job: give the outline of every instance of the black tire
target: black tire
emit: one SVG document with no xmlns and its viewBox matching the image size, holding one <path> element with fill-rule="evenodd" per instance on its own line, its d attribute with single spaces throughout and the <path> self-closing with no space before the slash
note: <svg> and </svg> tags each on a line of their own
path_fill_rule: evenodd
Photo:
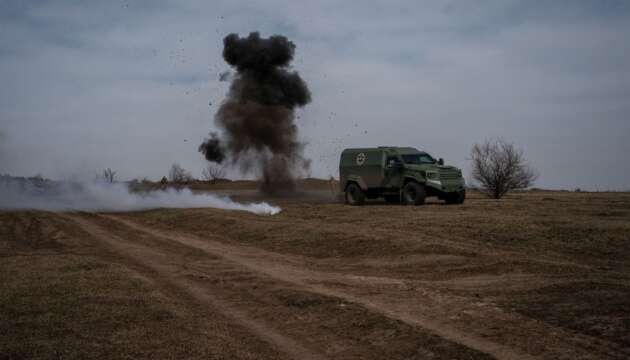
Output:
<svg viewBox="0 0 630 360">
<path fill-rule="evenodd" d="M 420 205 L 424 204 L 426 196 L 426 192 L 424 186 L 415 182 L 408 182 L 404 187 L 402 196 L 403 204 L 408 205 Z"/>
<path fill-rule="evenodd" d="M 448 193 L 445 199 L 447 205 L 448 204 L 463 204 L 465 200 L 466 194 L 465 190 L 459 190 L 461 191 L 450 193 Z"/>
<path fill-rule="evenodd" d="M 358 185 L 354 183 L 350 183 L 346 188 L 345 195 L 345 202 L 350 205 L 357 206 L 363 205 L 365 202 L 365 195 Z"/>
<path fill-rule="evenodd" d="M 395 204 L 400 204 L 400 195 L 384 195 L 384 198 L 386 203 Z"/>
</svg>

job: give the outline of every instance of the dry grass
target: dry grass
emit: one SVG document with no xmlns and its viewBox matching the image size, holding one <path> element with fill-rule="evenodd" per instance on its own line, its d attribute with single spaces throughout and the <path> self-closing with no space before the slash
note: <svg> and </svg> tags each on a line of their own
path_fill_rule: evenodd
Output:
<svg viewBox="0 0 630 360">
<path fill-rule="evenodd" d="M 322 259 L 325 267 L 331 266 L 355 273 L 417 280 L 442 281 L 473 277 L 527 274 L 543 279 L 540 283 L 522 283 L 520 287 L 503 289 L 499 283 L 492 287 L 475 289 L 474 296 L 486 296 L 493 299 L 503 307 L 552 324 L 614 341 L 629 347 L 630 319 L 630 193 L 578 193 L 541 191 L 512 194 L 501 200 L 491 200 L 473 192 L 464 206 L 448 206 L 435 202 L 418 208 L 390 205 L 375 201 L 363 207 L 350 207 L 335 203 L 305 203 L 289 199 L 279 200 L 284 211 L 276 217 L 258 217 L 254 215 L 206 210 L 165 210 L 128 214 L 129 218 L 161 228 L 182 230 L 202 236 L 221 234 L 227 242 L 263 248 L 270 251 Z M 561 285 L 545 285 L 559 280 Z M 462 294 L 459 289 L 452 288 L 453 293 Z M 424 261 L 429 256 L 435 261 Z"/>
<path fill-rule="evenodd" d="M 447 206 L 435 201 L 419 208 L 372 202 L 363 207 L 350 207 L 334 202 L 324 183 L 312 186 L 325 190 L 302 197 L 267 199 L 255 193 L 239 191 L 234 197 L 246 201 L 268 200 L 283 207 L 281 214 L 270 217 L 212 209 L 158 210 L 120 214 L 113 216 L 162 231 L 190 235 L 234 246 L 265 250 L 282 260 L 321 276 L 317 286 L 331 293 L 324 295 L 241 269 L 217 268 L 217 258 L 151 237 L 115 221 L 92 217 L 84 217 L 134 246 L 168 252 L 174 275 L 208 289 L 230 304 L 237 304 L 243 312 L 315 350 L 342 357 L 402 358 L 479 357 L 486 355 L 375 311 L 330 295 L 337 292 L 397 307 L 422 304 L 419 311 L 452 327 L 525 353 L 552 358 L 559 356 L 625 357 L 630 351 L 630 193 L 577 193 L 540 191 L 512 194 L 501 200 L 491 200 L 473 192 L 464 206 Z M 284 355 L 217 310 L 187 298 L 185 293 L 160 283 L 161 275 L 111 252 L 83 230 L 66 219 L 48 212 L 0 213 L 0 358 L 208 358 L 278 358 Z M 345 276 L 392 279 L 404 285 L 357 285 Z"/>
<path fill-rule="evenodd" d="M 51 214 L 36 212 L 0 213 L 0 318 L 0 359 L 108 359 L 171 358 L 175 359 L 242 358 L 257 359 L 261 354 L 271 357 L 282 357 L 261 341 L 253 340 L 244 345 L 240 339 L 248 335 L 235 327 L 222 314 L 211 314 L 214 321 L 210 327 L 217 335 L 204 334 L 199 328 L 208 329 L 207 324 L 201 324 L 200 316 L 209 311 L 185 300 L 185 295 L 175 293 L 167 296 L 153 283 L 133 269 L 121 263 L 117 257 L 87 238 L 86 234 Z"/>
</svg>

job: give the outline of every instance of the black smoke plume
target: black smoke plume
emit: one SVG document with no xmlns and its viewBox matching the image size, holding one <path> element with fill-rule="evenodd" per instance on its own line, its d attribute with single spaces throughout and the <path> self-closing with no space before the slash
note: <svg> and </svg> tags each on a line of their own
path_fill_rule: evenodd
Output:
<svg viewBox="0 0 630 360">
<path fill-rule="evenodd" d="M 304 106 L 311 101 L 310 91 L 298 73 L 289 69 L 289 63 L 293 60 L 295 45 L 284 36 L 275 35 L 265 39 L 256 32 L 251 32 L 247 38 L 241 38 L 236 34 L 231 34 L 225 37 L 223 55 L 226 62 L 236 69 L 227 96 L 216 113 L 214 121 L 221 130 L 221 139 L 214 133 L 199 146 L 199 151 L 203 153 L 208 161 L 220 163 L 227 160 L 234 165 L 238 165 L 243 172 L 258 172 L 262 179 L 262 189 L 271 192 L 280 189 L 292 189 L 296 176 L 308 169 L 310 162 L 303 157 L 304 144 L 297 140 L 298 131 L 295 122 L 295 108 Z"/>
<path fill-rule="evenodd" d="M 224 162 L 225 156 L 225 150 L 221 146 L 220 140 L 216 132 L 210 132 L 210 138 L 206 138 L 202 144 L 201 143 L 198 150 L 203 153 L 208 161 L 220 163 Z"/>
</svg>

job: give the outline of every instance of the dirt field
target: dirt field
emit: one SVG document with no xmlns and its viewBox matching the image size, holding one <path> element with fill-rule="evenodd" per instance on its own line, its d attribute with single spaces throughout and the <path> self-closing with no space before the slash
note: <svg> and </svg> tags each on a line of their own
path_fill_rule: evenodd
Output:
<svg viewBox="0 0 630 360">
<path fill-rule="evenodd" d="M 302 196 L 268 200 L 284 209 L 278 216 L 265 216 L 211 209 L 159 210 L 114 214 L 20 212 L 0 213 L 0 359 L 53 358 L 113 358 L 376 359 L 408 359 L 547 358 L 551 359 L 630 358 L 630 193 L 597 193 L 533 192 L 512 195 L 497 202 L 473 193 L 462 207 L 431 203 L 421 207 L 406 207 L 375 202 L 362 207 L 350 207 L 334 202 L 329 191 L 323 190 Z M 261 200 L 254 191 L 238 190 L 236 200 Z M 236 192 L 227 185 L 221 192 Z"/>
</svg>

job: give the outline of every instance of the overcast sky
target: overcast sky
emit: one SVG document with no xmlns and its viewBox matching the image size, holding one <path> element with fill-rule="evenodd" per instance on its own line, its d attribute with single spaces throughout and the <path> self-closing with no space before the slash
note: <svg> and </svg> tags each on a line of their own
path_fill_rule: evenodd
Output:
<svg viewBox="0 0 630 360">
<path fill-rule="evenodd" d="M 343 147 L 390 145 L 416 146 L 469 172 L 468 155 L 473 143 L 500 136 L 517 144 L 540 174 L 538 187 L 630 190 L 630 1 L 561 1 L 472 0 L 450 1 L 247 1 L 42 1 L 0 0 L 0 173 L 29 176 L 38 173 L 51 178 L 90 177 L 104 167 L 115 168 L 123 179 L 146 177 L 159 179 L 175 161 L 199 176 L 206 161 L 196 148 L 214 125 L 212 119 L 227 90 L 228 83 L 219 81 L 219 74 L 229 69 L 221 57 L 223 37 L 232 31 L 244 36 L 257 30 L 264 36 L 281 33 L 297 44 L 294 67 L 311 87 L 313 102 L 298 112 L 301 138 L 308 143 L 305 154 L 313 160 L 312 176 L 337 176 L 338 156 Z"/>
</svg>

